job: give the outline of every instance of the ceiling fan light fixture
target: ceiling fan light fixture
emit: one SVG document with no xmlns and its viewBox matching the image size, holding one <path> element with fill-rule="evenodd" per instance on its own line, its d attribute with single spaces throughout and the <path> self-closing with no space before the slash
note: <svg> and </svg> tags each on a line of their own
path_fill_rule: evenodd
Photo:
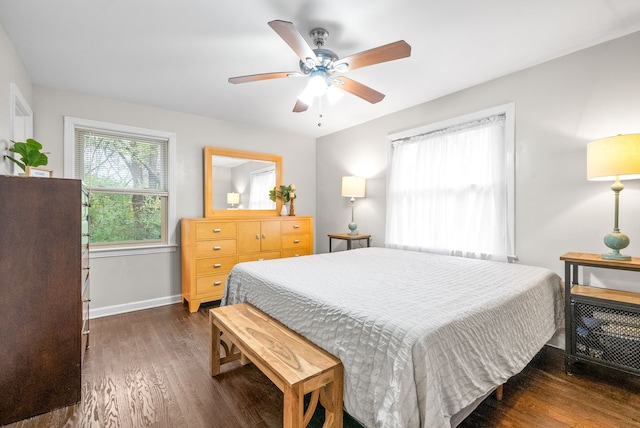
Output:
<svg viewBox="0 0 640 428">
<path fill-rule="evenodd" d="M 298 97 L 298 100 L 304 104 L 304 105 L 309 106 L 313 104 L 314 97 L 311 93 L 306 87 Z"/>
<path fill-rule="evenodd" d="M 323 96 L 330 88 L 331 83 L 327 73 L 323 70 L 317 68 L 309 74 L 310 78 L 304 90 L 298 97 L 299 100 L 307 106 L 312 105 L 314 98 Z"/>
<path fill-rule="evenodd" d="M 322 70 L 313 70 L 310 75 L 310 79 L 305 90 L 309 92 L 312 96 L 317 97 L 321 96 L 326 92 L 330 85 L 327 74 Z"/>
<path fill-rule="evenodd" d="M 326 93 L 329 104 L 331 106 L 335 105 L 337 102 L 341 100 L 345 93 L 341 90 L 332 85 L 328 89 Z"/>
</svg>

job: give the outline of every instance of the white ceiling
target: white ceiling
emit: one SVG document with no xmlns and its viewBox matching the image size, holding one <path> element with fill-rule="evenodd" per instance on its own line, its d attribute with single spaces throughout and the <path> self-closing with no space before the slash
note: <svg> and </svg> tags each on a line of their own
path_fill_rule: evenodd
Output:
<svg viewBox="0 0 640 428">
<path fill-rule="evenodd" d="M 233 1 L 197 0 L 0 0 L 0 22 L 21 58 L 34 84 L 91 94 L 220 119 L 261 125 L 316 138 L 540 63 L 636 31 L 640 31 L 640 0 L 415 0 L 239 0 Z M 298 57 L 266 23 L 276 19 L 292 21 L 305 38 L 313 27 L 325 27 L 330 34 L 326 47 L 343 57 L 402 39 L 412 45 L 412 57 L 346 72 L 348 76 L 387 95 L 383 101 L 372 105 L 348 93 L 331 108 L 323 102 L 321 126 L 316 105 L 303 114 L 291 111 L 306 82 L 304 78 L 281 79 L 233 85 L 227 82 L 228 77 L 269 72 L 298 70 Z"/>
</svg>

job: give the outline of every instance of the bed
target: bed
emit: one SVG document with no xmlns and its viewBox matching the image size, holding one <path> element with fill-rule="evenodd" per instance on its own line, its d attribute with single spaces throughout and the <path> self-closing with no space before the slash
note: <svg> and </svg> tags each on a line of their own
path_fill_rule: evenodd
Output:
<svg viewBox="0 0 640 428">
<path fill-rule="evenodd" d="M 237 264 L 230 273 L 221 305 L 249 302 L 342 360 L 345 371 L 344 405 L 347 412 L 367 428 L 455 427 L 486 396 L 512 376 L 521 371 L 564 322 L 560 278 L 555 273 L 543 268 L 376 247 L 294 258 Z"/>
</svg>

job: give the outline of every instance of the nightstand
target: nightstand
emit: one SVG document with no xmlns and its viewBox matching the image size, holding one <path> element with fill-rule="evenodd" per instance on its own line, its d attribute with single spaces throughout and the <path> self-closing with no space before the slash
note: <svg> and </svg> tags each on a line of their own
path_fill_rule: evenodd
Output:
<svg viewBox="0 0 640 428">
<path fill-rule="evenodd" d="M 352 250 L 352 241 L 366 240 L 367 247 L 370 247 L 370 241 L 371 235 L 365 234 L 350 235 L 346 233 L 340 234 L 328 234 L 329 240 L 329 251 L 332 252 L 332 239 L 347 240 L 347 250 Z"/>
<path fill-rule="evenodd" d="M 559 258 L 565 262 L 565 283 L 566 351 L 565 368 L 567 373 L 571 375 L 573 364 L 577 361 L 586 361 L 640 376 L 640 293 L 622 291 L 579 284 L 579 266 L 587 267 L 635 271 L 640 272 L 640 258 L 633 258 L 629 261 L 604 260 L 599 254 L 589 254 L 570 252 Z"/>
</svg>

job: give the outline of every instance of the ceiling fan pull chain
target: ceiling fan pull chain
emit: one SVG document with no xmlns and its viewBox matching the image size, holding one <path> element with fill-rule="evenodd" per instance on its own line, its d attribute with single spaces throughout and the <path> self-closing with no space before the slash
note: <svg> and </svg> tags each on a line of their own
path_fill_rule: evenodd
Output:
<svg viewBox="0 0 640 428">
<path fill-rule="evenodd" d="M 318 102 L 319 118 L 318 127 L 322 126 L 322 125 L 321 121 L 323 116 L 322 113 L 322 96 L 321 96 L 319 97 L 318 98 Z"/>
</svg>

